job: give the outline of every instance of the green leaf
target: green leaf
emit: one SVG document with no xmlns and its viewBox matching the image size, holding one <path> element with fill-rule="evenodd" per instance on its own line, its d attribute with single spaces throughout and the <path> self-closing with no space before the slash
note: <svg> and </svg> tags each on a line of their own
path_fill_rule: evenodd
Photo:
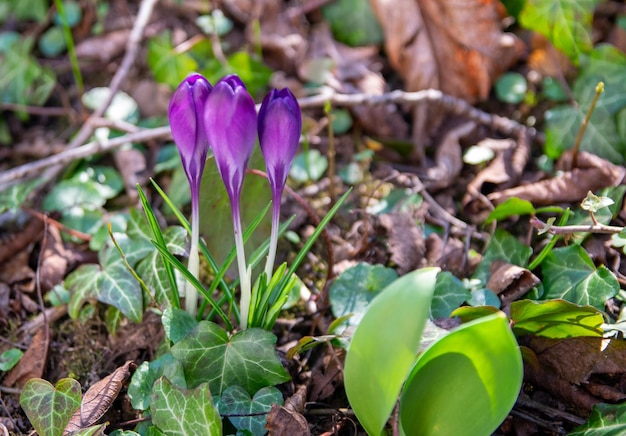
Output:
<svg viewBox="0 0 626 436">
<path fill-rule="evenodd" d="M 15 2 L 9 1 L 7 2 L 10 8 L 10 10 L 18 21 L 28 21 L 30 20 L 40 22 L 46 19 L 49 6 L 48 1 L 44 0 L 22 0 L 24 1 Z"/>
<path fill-rule="evenodd" d="M 568 56 L 574 63 L 578 65 L 580 55 L 591 51 L 592 47 L 591 29 L 594 7 L 601 0 L 527 0 L 519 16 L 520 24 L 525 28 L 536 31 L 547 37 L 554 46 Z"/>
<path fill-rule="evenodd" d="M 430 318 L 435 319 L 449 317 L 451 313 L 470 297 L 470 293 L 459 279 L 449 272 L 441 272 L 437 277 L 436 285 L 430 309 Z"/>
<path fill-rule="evenodd" d="M 518 73 L 512 72 L 508 72 L 499 77 L 496 82 L 494 87 L 497 98 L 504 103 L 517 104 L 521 103 L 525 97 L 527 89 L 527 83 L 524 76 Z"/>
<path fill-rule="evenodd" d="M 218 265 L 222 265 L 234 244 L 232 213 L 228 196 L 214 159 L 209 159 L 206 164 L 200 188 L 200 217 L 211 217 L 211 219 L 200 220 L 200 233 L 204 235 L 209 251 L 213 256 Z M 241 198 L 241 204 L 246 206 L 241 208 L 242 224 L 244 231 L 262 209 L 271 201 L 271 192 L 268 181 L 264 178 L 254 175 L 247 175 L 244 181 Z M 247 253 L 250 253 L 270 236 L 271 226 L 271 220 L 267 215 L 246 244 Z M 263 159 L 259 148 L 255 147 L 249 166 L 251 168 L 264 169 Z"/>
<path fill-rule="evenodd" d="M 253 328 L 241 331 L 230 337 L 221 327 L 214 323 L 206 321 L 201 321 L 196 328 L 183 339 L 172 347 L 172 354 L 183 363 L 187 381 L 191 388 L 201 383 L 208 382 L 211 390 L 215 395 L 220 395 L 228 386 L 239 385 L 244 387 L 251 395 L 263 387 L 278 384 L 289 380 L 289 375 L 279 361 L 274 346 L 277 337 L 270 332 L 257 328 Z"/>
<path fill-rule="evenodd" d="M 61 436 L 74 412 L 81 406 L 81 386 L 76 380 L 69 378 L 60 379 L 55 387 L 45 380 L 34 378 L 26 382 L 20 396 L 20 405 L 25 412 L 37 433 L 42 436 Z"/>
<path fill-rule="evenodd" d="M 623 154 L 625 148 L 623 142 L 619 136 L 613 118 L 603 103 L 603 97 L 599 98 L 580 144 L 580 150 L 591 152 L 616 164 L 621 164 L 624 160 Z M 588 109 L 589 105 L 581 104 L 575 107 L 562 106 L 546 111 L 545 115 L 546 127 L 546 139 L 544 150 L 549 157 L 556 159 L 566 150 L 571 148 L 574 144 L 576 136 Z"/>
<path fill-rule="evenodd" d="M 583 248 L 578 245 L 573 245 L 553 250 L 542 263 L 543 282 L 545 291 L 543 299 L 557 299 L 561 298 L 580 305 L 590 305 L 602 310 L 607 299 L 616 295 L 619 289 L 619 283 L 613 274 L 602 265 L 596 269 L 593 262 Z"/>
<path fill-rule="evenodd" d="M 595 405 L 587 422 L 581 426 L 577 427 L 573 431 L 569 433 L 569 436 L 620 436 L 626 433 L 626 403 L 618 404 L 607 404 L 601 403 Z"/>
<path fill-rule="evenodd" d="M 346 392 L 350 403 L 358 419 L 369 434 L 374 435 L 380 434 L 392 411 L 406 377 L 415 362 L 436 282 L 437 268 L 424 268 L 410 273 L 397 279 L 385 288 L 370 304 L 368 310 L 355 331 L 348 350 L 344 367 L 344 380 Z"/>
<path fill-rule="evenodd" d="M 324 156 L 316 149 L 312 149 L 296 155 L 289 174 L 293 179 L 301 183 L 309 181 L 316 181 L 320 179 L 328 168 L 328 159 Z"/>
<path fill-rule="evenodd" d="M 522 358 L 515 338 L 508 325 L 506 316 L 501 312 L 463 325 L 429 347 L 418 359 L 408 378 L 400 400 L 400 421 L 404 434 L 425 436 L 430 435 L 487 435 L 493 433 L 507 416 L 515 403 L 521 387 L 523 376 Z"/>
<path fill-rule="evenodd" d="M 72 178 L 73 179 L 63 180 L 55 184 L 52 190 L 45 199 L 43 205 L 43 209 L 49 211 L 57 211 L 64 212 L 74 207 L 83 208 L 95 208 L 103 206 L 107 199 L 103 196 L 93 180 L 88 179 Z"/>
<path fill-rule="evenodd" d="M 0 371 L 8 371 L 16 365 L 24 354 L 20 349 L 16 348 L 11 348 L 0 354 Z"/>
<path fill-rule="evenodd" d="M 78 317 L 80 309 L 86 300 L 93 298 L 117 308 L 128 318 L 135 322 L 141 322 L 143 311 L 143 300 L 141 287 L 126 267 L 120 255 L 114 247 L 107 247 L 99 255 L 101 265 L 91 264 L 83 265 L 68 276 L 64 285 L 73 292 L 68 308 L 68 312 L 72 318 Z"/>
<path fill-rule="evenodd" d="M 323 16 L 329 24 L 336 40 L 352 46 L 378 45 L 382 43 L 383 39 L 383 32 L 369 3 L 359 0 L 338 0 L 326 5 L 322 8 Z"/>
<path fill-rule="evenodd" d="M 165 434 L 171 436 L 178 435 L 182 436 L 206 434 L 211 435 L 222 435 L 222 425 L 220 417 L 214 405 L 208 384 L 202 384 L 191 390 L 181 389 L 173 385 L 167 378 L 161 377 L 155 384 L 151 397 L 150 406 L 153 423 Z"/>
<path fill-rule="evenodd" d="M 160 83 L 164 83 L 175 89 L 190 72 L 198 71 L 198 64 L 194 58 L 187 52 L 179 53 L 174 50 L 171 41 L 171 32 L 165 31 L 151 39 L 148 44 L 148 55 L 147 53 L 148 64 L 156 80 Z"/>
<path fill-rule="evenodd" d="M 604 208 L 606 208 L 614 204 L 614 202 L 611 198 L 603 196 L 598 196 L 589 191 L 587 195 L 581 204 L 581 208 L 590 212 L 595 213 Z"/>
<path fill-rule="evenodd" d="M 580 336 L 603 336 L 602 326 L 604 322 L 602 312 L 591 306 L 580 306 L 564 300 L 551 300 L 543 302 L 537 302 L 529 300 L 521 300 L 511 303 L 510 314 L 513 330 L 518 337 L 529 334 L 551 338 L 566 338 Z"/>
<path fill-rule="evenodd" d="M 43 105 L 48 99 L 56 83 L 56 77 L 50 68 L 42 67 L 35 58 L 31 56 L 32 38 L 22 38 L 21 40 L 12 44 L 11 49 L 0 55 L 0 102 L 39 106 Z M 25 4 L 28 2 L 16 2 L 20 4 Z"/>
<path fill-rule="evenodd" d="M 595 95 L 595 88 L 601 80 L 605 85 L 605 91 L 598 100 L 598 104 L 604 107 L 610 115 L 614 115 L 622 108 L 626 105 L 626 83 L 623 79 L 623 72 L 626 67 L 626 54 L 612 45 L 608 44 L 598 44 L 589 55 L 583 58 L 582 67 L 579 75 L 574 84 L 573 94 L 580 106 L 588 107 Z"/>
<path fill-rule="evenodd" d="M 492 306 L 498 308 L 501 306 L 501 301 L 497 295 L 492 291 L 485 288 L 476 289 L 471 292 L 469 301 L 467 299 L 467 303 L 472 306 Z"/>
<path fill-rule="evenodd" d="M 515 197 L 511 197 L 502 203 L 497 205 L 493 211 L 489 215 L 485 221 L 485 224 L 489 224 L 494 221 L 499 221 L 514 216 L 526 215 L 535 213 L 535 209 L 530 201 Z"/>
<path fill-rule="evenodd" d="M 160 377 L 164 376 L 178 386 L 186 387 L 186 383 L 183 369 L 179 361 L 174 358 L 171 354 L 167 353 L 150 362 L 144 362 L 138 366 L 133 375 L 128 388 L 128 395 L 131 401 L 133 408 L 137 410 L 149 410 L 151 396 L 154 384 Z"/>
<path fill-rule="evenodd" d="M 166 336 L 174 344 L 178 342 L 189 334 L 198 324 L 195 319 L 186 311 L 179 308 L 167 308 L 164 312 L 162 318 L 162 322 Z"/>
<path fill-rule="evenodd" d="M 44 182 L 44 178 L 39 178 L 13 185 L 0 191 L 0 213 L 4 213 L 8 210 L 15 211 L 24 205 L 25 201 L 29 195 L 34 190 Z"/>
<path fill-rule="evenodd" d="M 117 91 L 113 98 L 104 115 L 108 119 L 124 121 L 131 123 L 135 123 L 139 121 L 139 112 L 138 105 L 134 99 L 128 94 L 122 91 Z M 93 110 L 98 110 L 109 97 L 111 90 L 107 87 L 94 87 L 84 93 L 81 99 L 82 103 L 87 107 Z"/>
<path fill-rule="evenodd" d="M 218 408 L 221 415 L 250 415 L 255 414 L 255 416 L 240 416 L 236 417 L 232 416 L 228 418 L 236 429 L 243 432 L 247 431 L 254 435 L 263 435 L 267 433 L 265 427 L 267 415 L 261 413 L 267 413 L 271 410 L 272 404 L 283 405 L 283 397 L 281 391 L 272 385 L 261 389 L 251 398 L 249 393 L 245 389 L 238 385 L 234 385 L 227 388 L 219 399 Z"/>
<path fill-rule="evenodd" d="M 497 260 L 501 260 L 516 265 L 523 267 L 526 265 L 532 253 L 532 248 L 520 242 L 513 236 L 504 230 L 498 229 L 490 241 L 486 249 L 482 260 L 473 275 L 473 278 L 478 279 L 484 284 L 486 284 L 490 275 L 490 269 L 493 262 Z"/>
<path fill-rule="evenodd" d="M 343 272 L 332 284 L 329 291 L 329 296 L 332 312 L 336 319 L 352 313 L 354 315 L 346 320 L 346 325 L 353 326 L 358 325 L 367 309 L 368 305 L 378 293 L 396 279 L 398 275 L 394 269 L 387 268 L 382 265 L 372 265 L 365 263 L 359 263 Z"/>
<path fill-rule="evenodd" d="M 41 36 L 38 41 L 38 47 L 43 56 L 50 58 L 58 56 L 66 50 L 67 46 L 63 28 L 58 26 L 53 26 L 46 30 Z"/>
</svg>

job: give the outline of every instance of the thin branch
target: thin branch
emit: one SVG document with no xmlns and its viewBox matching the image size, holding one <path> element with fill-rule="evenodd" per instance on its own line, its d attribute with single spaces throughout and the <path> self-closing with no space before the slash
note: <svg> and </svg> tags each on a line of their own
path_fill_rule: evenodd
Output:
<svg viewBox="0 0 626 436">
<path fill-rule="evenodd" d="M 584 233 L 611 234 L 616 234 L 623 231 L 625 227 L 611 226 L 601 224 L 585 225 L 578 225 L 558 226 L 550 225 L 535 217 L 530 218 L 530 224 L 537 229 L 543 232 L 547 232 L 556 235 L 570 235 L 576 233 Z"/>
<path fill-rule="evenodd" d="M 67 150 L 52 156 L 33 162 L 16 167 L 0 173 L 0 190 L 6 189 L 9 185 L 19 181 L 25 178 L 29 178 L 40 174 L 45 169 L 56 166 L 69 164 L 75 160 L 85 158 L 101 152 L 109 151 L 131 142 L 145 142 L 150 140 L 171 138 L 171 135 L 169 126 L 158 127 L 158 128 L 142 130 L 134 133 L 100 142 L 101 141 L 94 141 L 79 147 Z"/>
<path fill-rule="evenodd" d="M 425 102 L 436 102 L 449 112 L 472 120 L 480 124 L 491 128 L 509 136 L 513 136 L 521 132 L 526 132 L 533 138 L 540 142 L 544 141 L 544 136 L 535 129 L 524 125 L 508 118 L 487 113 L 474 107 L 464 100 L 445 94 L 441 90 L 429 89 L 412 92 L 407 92 L 399 90 L 392 91 L 388 93 L 377 95 L 363 93 L 349 94 L 340 94 L 325 86 L 318 95 L 299 99 L 301 108 L 322 107 L 328 100 L 334 106 L 348 107 L 360 105 L 372 105 L 393 103 L 398 104 L 415 104 Z"/>
</svg>

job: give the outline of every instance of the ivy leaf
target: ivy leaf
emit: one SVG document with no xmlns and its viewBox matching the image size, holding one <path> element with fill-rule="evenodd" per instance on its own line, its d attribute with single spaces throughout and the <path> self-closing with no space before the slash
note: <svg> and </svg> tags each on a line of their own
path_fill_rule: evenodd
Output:
<svg viewBox="0 0 626 436">
<path fill-rule="evenodd" d="M 270 411 L 273 404 L 283 405 L 283 397 L 281 391 L 272 385 L 261 389 L 251 398 L 248 392 L 240 386 L 236 385 L 227 388 L 219 399 L 218 408 L 221 415 L 252 415 L 250 416 L 230 416 L 229 419 L 235 428 L 243 432 L 247 431 L 254 435 L 262 435 L 266 433 L 265 426 L 267 417 L 266 413 Z"/>
<path fill-rule="evenodd" d="M 198 326 L 183 339 L 172 347 L 172 354 L 183 363 L 188 385 L 192 387 L 207 381 L 211 390 L 216 395 L 221 395 L 226 388 L 233 385 L 241 385 L 251 395 L 263 387 L 278 384 L 288 380 L 289 376 L 277 357 L 274 345 L 277 337 L 270 332 L 262 329 L 254 328 L 243 330 L 230 337 L 225 330 L 216 324 L 208 321 L 201 321 Z"/>
<path fill-rule="evenodd" d="M 598 196 L 589 191 L 585 199 L 582 201 L 581 206 L 582 209 L 595 213 L 604 208 L 610 206 L 614 204 L 614 202 L 611 198 L 603 196 Z"/>
<path fill-rule="evenodd" d="M 546 36 L 555 47 L 567 55 L 574 63 L 578 65 L 580 54 L 589 52 L 592 48 L 591 27 L 595 5 L 601 0 L 528 0 L 519 15 L 520 24 L 525 28 L 536 31 Z"/>
<path fill-rule="evenodd" d="M 20 396 L 20 405 L 24 410 L 34 428 L 40 436 L 61 436 L 74 412 L 80 407 L 82 394 L 80 384 L 76 380 L 69 378 L 62 379 L 54 386 L 45 380 L 34 378 L 27 381 Z"/>
<path fill-rule="evenodd" d="M 391 268 L 387 268 L 382 265 L 372 265 L 365 263 L 360 263 L 343 272 L 332 284 L 329 291 L 329 295 L 332 312 L 336 319 L 352 313 L 354 315 L 346 320 L 346 324 L 352 326 L 357 326 L 367 309 L 368 305 L 378 293 L 398 277 L 397 272 Z"/>
<path fill-rule="evenodd" d="M 164 376 L 178 386 L 186 387 L 185 379 L 182 367 L 179 361 L 174 358 L 171 354 L 167 353 L 152 361 L 144 362 L 138 366 L 133 374 L 128 389 L 128 395 L 131 401 L 133 408 L 137 410 L 147 410 L 150 406 L 150 397 L 155 383 L 160 377 Z"/>
<path fill-rule="evenodd" d="M 189 53 L 178 53 L 171 44 L 171 34 L 168 30 L 150 39 L 148 46 L 148 53 L 147 57 L 149 66 L 156 79 L 159 83 L 164 83 L 175 89 L 184 78 L 192 71 L 198 71 L 198 64 Z"/>
<path fill-rule="evenodd" d="M 626 433 L 626 404 L 609 404 L 601 403 L 595 405 L 587 422 L 572 431 L 568 436 L 618 436 Z"/>
<path fill-rule="evenodd" d="M 437 275 L 436 284 L 430 310 L 430 318 L 435 319 L 449 317 L 452 312 L 472 296 L 468 290 L 459 279 L 449 272 L 442 272 Z"/>
<path fill-rule="evenodd" d="M 596 268 L 586 251 L 577 244 L 553 250 L 542 263 L 542 271 L 544 279 L 544 299 L 557 299 L 561 298 L 580 305 L 590 305 L 602 310 L 607 299 L 616 295 L 619 290 L 619 283 L 613 274 L 603 266 Z"/>
<path fill-rule="evenodd" d="M 154 386 L 150 401 L 150 407 L 153 423 L 166 435 L 198 435 L 202 434 L 217 435 L 222 435 L 222 426 L 221 419 L 214 405 L 208 384 L 202 384 L 192 390 L 181 389 L 175 386 L 166 377 L 160 377 Z"/>
</svg>

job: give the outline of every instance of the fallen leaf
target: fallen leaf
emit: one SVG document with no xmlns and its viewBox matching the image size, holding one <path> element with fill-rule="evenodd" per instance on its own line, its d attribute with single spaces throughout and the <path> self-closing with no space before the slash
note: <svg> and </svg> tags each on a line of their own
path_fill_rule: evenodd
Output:
<svg viewBox="0 0 626 436">
<path fill-rule="evenodd" d="M 97 36 L 89 38 L 83 41 L 76 46 L 76 54 L 78 58 L 87 59 L 93 59 L 98 60 L 103 63 L 107 63 L 117 56 L 121 55 L 126 47 L 131 32 L 130 29 L 122 29 L 124 30 L 113 31 L 101 36 Z"/>
<path fill-rule="evenodd" d="M 104 415 L 114 402 L 125 383 L 135 366 L 132 361 L 127 361 L 124 365 L 118 368 L 111 374 L 91 386 L 83 396 L 80 408 L 74 413 L 65 429 L 64 434 L 69 434 L 94 425 Z"/>
<path fill-rule="evenodd" d="M 435 154 L 435 165 L 428 168 L 424 179 L 427 187 L 436 190 L 445 188 L 455 183 L 463 167 L 462 152 L 460 141 L 475 130 L 476 125 L 472 122 L 466 122 L 447 131 L 443 138 L 437 146 Z"/>
<path fill-rule="evenodd" d="M 16 366 L 8 373 L 3 382 L 4 386 L 10 387 L 14 386 L 18 387 L 22 387 L 29 379 L 42 377 L 47 359 L 49 344 L 48 329 L 44 326 L 37 331 L 30 345 Z"/>
<path fill-rule="evenodd" d="M 524 185 L 518 186 L 490 194 L 488 198 L 493 202 L 498 204 L 512 197 L 516 197 L 532 202 L 534 206 L 555 204 L 565 202 L 579 202 L 586 196 L 589 191 L 595 192 L 603 188 L 616 186 L 623 182 L 626 172 L 626 168 L 614 164 L 609 161 L 587 152 L 579 152 L 577 160 L 577 167 L 567 170 L 555 177 Z M 572 152 L 565 152 L 558 163 L 560 168 L 571 168 Z"/>
<path fill-rule="evenodd" d="M 407 213 L 389 213 L 380 216 L 380 224 L 387 232 L 387 244 L 388 250 L 391 256 L 391 261 L 397 266 L 397 270 L 400 275 L 405 274 L 420 267 L 424 259 L 425 248 L 424 247 L 424 240 L 422 232 L 418 227 L 414 219 Z"/>
<path fill-rule="evenodd" d="M 48 291 L 61 282 L 65 276 L 68 270 L 69 262 L 72 256 L 65 248 L 58 228 L 54 226 L 47 226 L 48 233 L 46 238 L 44 238 L 45 243 L 41 252 L 41 262 L 39 268 L 39 274 L 42 291 Z"/>
<path fill-rule="evenodd" d="M 527 269 L 499 260 L 495 260 L 491 266 L 490 271 L 490 277 L 485 288 L 492 290 L 500 297 L 503 307 L 511 303 L 511 302 L 520 298 L 534 287 L 540 283 L 540 279 Z"/>
<path fill-rule="evenodd" d="M 275 435 L 298 435 L 307 436 L 311 434 L 305 417 L 299 413 L 273 403 L 272 408 L 268 414 L 265 427 L 268 431 L 270 436 Z"/>
<path fill-rule="evenodd" d="M 392 66 L 404 80 L 406 90 L 413 91 L 431 88 L 438 89 L 447 94 L 464 99 L 471 103 L 487 98 L 494 80 L 522 55 L 522 44 L 515 36 L 501 32 L 501 3 L 495 0 L 470 0 L 460 3 L 454 0 L 370 0 L 385 35 L 385 51 Z M 420 105 L 414 113 L 414 139 L 424 141 L 438 127 L 442 114 L 430 105 Z"/>
<path fill-rule="evenodd" d="M 614 376 L 626 373 L 626 369 L 623 364 L 626 359 L 626 343 L 621 340 L 612 340 L 604 338 L 580 337 L 561 339 L 552 339 L 540 337 L 531 337 L 526 345 L 533 350 L 537 357 L 539 364 L 539 370 L 526 365 L 526 373 L 530 381 L 567 401 L 589 410 L 596 404 L 622 396 L 624 392 L 613 387 L 609 389 L 607 383 L 602 388 L 596 380 L 589 381 L 596 376 Z"/>
<path fill-rule="evenodd" d="M 343 382 L 343 367 L 339 360 L 345 356 L 345 351 L 337 349 L 333 351 L 328 351 L 320 363 L 313 369 L 311 377 L 309 401 L 313 402 L 322 401 L 328 398 L 335 393 L 336 386 Z"/>
</svg>

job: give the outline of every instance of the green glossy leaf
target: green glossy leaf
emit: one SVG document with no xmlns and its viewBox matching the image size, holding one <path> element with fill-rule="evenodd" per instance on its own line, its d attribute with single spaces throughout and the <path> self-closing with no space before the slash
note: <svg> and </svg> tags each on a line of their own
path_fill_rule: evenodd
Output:
<svg viewBox="0 0 626 436">
<path fill-rule="evenodd" d="M 267 415 L 262 413 L 267 413 L 271 410 L 272 404 L 283 405 L 283 397 L 281 391 L 272 385 L 261 389 L 251 398 L 249 393 L 245 389 L 238 385 L 234 385 L 227 388 L 219 399 L 218 408 L 221 415 L 255 415 L 251 416 L 240 416 L 236 417 L 232 416 L 228 418 L 236 429 L 240 431 L 248 431 L 253 435 L 263 435 L 267 433 L 265 427 Z"/>
<path fill-rule="evenodd" d="M 493 211 L 489 215 L 485 221 L 485 225 L 495 221 L 499 221 L 514 216 L 526 215 L 535 213 L 535 209 L 531 202 L 513 196 L 502 203 L 497 205 Z"/>
<path fill-rule="evenodd" d="M 73 207 L 84 208 L 91 208 L 103 206 L 107 199 L 103 196 L 93 180 L 88 179 L 72 178 L 73 179 L 63 180 L 55 184 L 52 190 L 45 199 L 43 205 L 43 210 L 65 212 Z"/>
<path fill-rule="evenodd" d="M 467 322 L 494 314 L 499 312 L 499 310 L 493 306 L 478 306 L 474 307 L 468 306 L 463 306 L 453 311 L 450 315 L 452 317 L 459 317 L 463 323 L 467 323 Z"/>
<path fill-rule="evenodd" d="M 73 292 L 67 309 L 71 317 L 76 318 L 79 314 L 80 309 L 86 300 L 93 298 L 117 308 L 128 318 L 135 322 L 140 322 L 143 314 L 143 298 L 141 288 L 139 284 L 128 270 L 116 248 L 110 247 L 103 250 L 100 254 L 100 265 L 90 264 L 83 265 L 66 278 L 65 286 Z"/>
<path fill-rule="evenodd" d="M 81 21 L 82 17 L 82 10 L 80 4 L 74 1 L 63 1 L 63 10 L 68 27 L 74 27 Z M 53 18 L 54 23 L 59 26 L 62 26 L 64 21 L 60 13 L 56 12 Z"/>
<path fill-rule="evenodd" d="M 82 394 L 80 385 L 76 380 L 68 378 L 61 379 L 55 386 L 42 379 L 35 378 L 27 381 L 20 395 L 20 405 L 25 412 L 37 433 L 42 436 L 61 436 L 74 412 L 80 407 Z"/>
<path fill-rule="evenodd" d="M 581 54 L 591 51 L 592 47 L 591 29 L 594 7 L 601 0 L 527 0 L 519 16 L 520 24 L 525 28 L 536 31 L 546 36 L 555 47 L 563 52 L 577 65 Z"/>
<path fill-rule="evenodd" d="M 20 349 L 16 348 L 11 348 L 0 354 L 0 371 L 8 371 L 16 365 L 24 354 Z"/>
<path fill-rule="evenodd" d="M 443 272 L 438 274 L 436 284 L 430 310 L 430 318 L 436 319 L 441 318 L 446 318 L 464 302 L 470 298 L 470 293 L 459 279 L 449 272 Z"/>
<path fill-rule="evenodd" d="M 510 314 L 513 330 L 518 337 L 529 334 L 552 338 L 566 338 L 580 336 L 603 336 L 602 324 L 605 322 L 601 311 L 591 306 L 582 306 L 563 300 L 550 300 L 543 302 L 537 302 L 529 300 L 519 300 L 511 303 Z"/>
<path fill-rule="evenodd" d="M 544 279 L 543 283 L 545 292 L 543 296 L 544 299 L 557 299 L 561 298 L 580 305 L 590 305 L 602 310 L 607 299 L 616 295 L 619 289 L 619 283 L 613 274 L 603 266 L 596 268 L 589 256 L 582 247 L 577 244 L 553 250 L 542 263 L 542 272 Z"/>
<path fill-rule="evenodd" d="M 346 320 L 346 325 L 354 326 L 358 325 L 367 309 L 368 305 L 379 292 L 393 281 L 399 277 L 396 271 L 390 268 L 387 268 L 382 265 L 372 265 L 365 263 L 360 263 L 344 271 L 332 284 L 329 291 L 329 296 L 332 312 L 336 319 L 349 314 L 354 314 Z"/>
<path fill-rule="evenodd" d="M 329 24 L 334 35 L 337 40 L 351 46 L 360 46 L 381 44 L 383 40 L 383 32 L 379 24 L 369 3 L 359 0 L 338 0 L 325 5 L 322 9 L 323 16 Z"/>
<path fill-rule="evenodd" d="M 405 434 L 425 436 L 432 435 L 488 435 L 494 432 L 506 417 L 515 403 L 521 387 L 523 376 L 522 358 L 516 340 L 509 327 L 506 316 L 501 312 L 463 325 L 436 342 L 419 357 L 407 380 L 400 401 L 400 422 Z"/>
<path fill-rule="evenodd" d="M 496 308 L 500 308 L 501 302 L 498 296 L 494 292 L 490 290 L 485 288 L 476 289 L 471 292 L 469 300 L 467 300 L 467 303 L 472 306 L 492 306 Z"/>
<path fill-rule="evenodd" d="M 198 64 L 194 58 L 188 53 L 179 53 L 174 50 L 171 41 L 171 32 L 165 31 L 160 34 L 149 41 L 147 58 L 149 66 L 155 78 L 158 82 L 167 84 L 174 90 L 190 72 L 198 71 Z"/>
<path fill-rule="evenodd" d="M 154 384 L 160 377 L 164 376 L 177 386 L 186 387 L 186 383 L 183 369 L 179 361 L 174 358 L 171 354 L 167 353 L 150 362 L 143 362 L 134 372 L 128 387 L 128 395 L 131 401 L 133 408 L 137 410 L 149 410 L 151 395 Z"/>
<path fill-rule="evenodd" d="M 162 315 L 162 322 L 166 336 L 174 344 L 178 342 L 190 333 L 198 324 L 194 317 L 193 317 L 186 311 L 179 308 L 167 308 Z"/>
<path fill-rule="evenodd" d="M 397 400 L 402 386 L 416 358 L 435 286 L 438 268 L 426 268 L 417 270 L 399 278 L 386 287 L 370 304 L 368 310 L 355 331 L 347 353 L 344 369 L 344 384 L 349 401 L 358 419 L 370 435 L 379 435 L 388 419 Z"/>
<path fill-rule="evenodd" d="M 587 422 L 570 432 L 568 436 L 621 436 L 626 434 L 626 403 L 618 404 L 607 404 L 601 403 L 595 405 Z"/>
<path fill-rule="evenodd" d="M 253 328 L 241 331 L 230 337 L 221 327 L 214 323 L 206 321 L 201 321 L 196 328 L 183 339 L 172 347 L 172 354 L 181 361 L 184 367 L 187 381 L 191 388 L 201 383 L 208 382 L 211 390 L 215 395 L 220 395 L 228 386 L 239 385 L 244 387 L 251 395 L 263 387 L 278 384 L 288 380 L 289 376 L 279 360 L 274 347 L 277 337 L 270 332 L 257 328 Z"/>
<path fill-rule="evenodd" d="M 623 72 L 626 67 L 626 54 L 612 45 L 608 44 L 598 44 L 589 55 L 584 57 L 583 60 L 580 73 L 574 84 L 574 96 L 577 102 L 584 107 L 588 107 L 594 96 L 596 86 L 601 80 L 605 85 L 605 91 L 598 100 L 598 104 L 605 108 L 610 115 L 614 115 L 622 108 L 626 105 L 626 83 L 623 79 Z"/>
<path fill-rule="evenodd" d="M 503 102 L 513 104 L 519 104 L 524 100 L 528 86 L 525 77 L 518 73 L 512 72 L 508 72 L 498 78 L 494 86 L 495 92 L 498 99 Z"/>
<path fill-rule="evenodd" d="M 151 395 L 150 406 L 153 423 L 165 434 L 170 436 L 205 435 L 222 435 L 221 419 L 214 405 L 208 384 L 202 384 L 191 390 L 181 389 L 175 386 L 166 377 L 161 377 L 155 384 Z"/>
<path fill-rule="evenodd" d="M 479 280 L 484 284 L 486 284 L 490 275 L 490 270 L 492 263 L 496 260 L 500 260 L 523 267 L 526 265 L 532 253 L 532 248 L 520 242 L 513 236 L 504 230 L 498 229 L 490 241 L 486 249 L 482 260 L 472 277 Z"/>
</svg>

